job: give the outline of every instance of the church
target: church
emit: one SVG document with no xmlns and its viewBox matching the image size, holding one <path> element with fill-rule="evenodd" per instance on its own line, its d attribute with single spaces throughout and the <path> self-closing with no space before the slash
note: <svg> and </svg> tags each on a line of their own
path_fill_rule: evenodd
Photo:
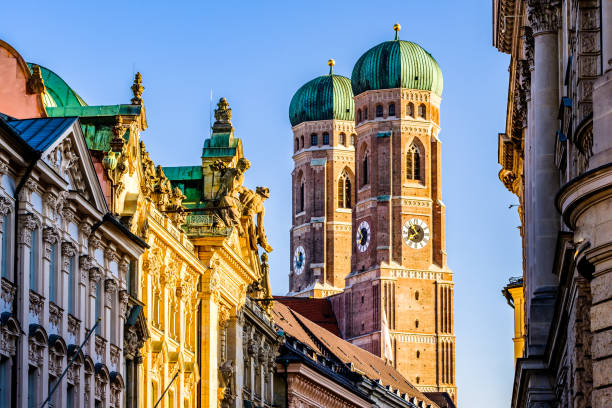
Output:
<svg viewBox="0 0 612 408">
<path fill-rule="evenodd" d="M 453 308 L 453 275 L 447 264 L 445 242 L 445 209 L 441 192 L 441 170 L 440 109 L 443 85 L 442 72 L 435 59 L 420 45 L 399 39 L 400 24 L 395 24 L 395 38 L 372 47 L 358 59 L 349 78 L 334 73 L 334 60 L 329 60 L 329 73 L 311 80 L 297 90 L 290 103 L 289 114 L 293 136 L 293 145 L 291 254 L 288 297 L 278 299 L 308 317 L 309 303 L 325 301 L 337 323 L 338 330 L 342 338 L 386 360 L 423 393 L 448 393 L 456 402 L 454 317 Z"/>
</svg>

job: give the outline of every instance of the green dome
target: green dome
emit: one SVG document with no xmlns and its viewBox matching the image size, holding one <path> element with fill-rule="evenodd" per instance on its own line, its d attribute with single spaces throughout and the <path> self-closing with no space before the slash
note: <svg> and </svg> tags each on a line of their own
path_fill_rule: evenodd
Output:
<svg viewBox="0 0 612 408">
<path fill-rule="evenodd" d="M 354 121 L 354 105 L 352 88 L 350 79 L 343 76 L 335 75 L 330 70 L 330 74 L 313 79 L 301 87 L 294 95 L 291 101 L 289 109 L 289 117 L 292 127 L 304 122 L 309 121 L 328 120 L 332 119 Z"/>
<path fill-rule="evenodd" d="M 424 90 L 433 92 L 441 97 L 443 86 L 443 77 L 439 66 L 433 57 L 425 50 L 417 44 L 407 41 L 396 40 L 384 42 L 372 48 L 362 55 L 354 66 L 351 79 L 353 92 L 357 95 L 369 90 L 375 90 L 401 88 Z"/>
</svg>

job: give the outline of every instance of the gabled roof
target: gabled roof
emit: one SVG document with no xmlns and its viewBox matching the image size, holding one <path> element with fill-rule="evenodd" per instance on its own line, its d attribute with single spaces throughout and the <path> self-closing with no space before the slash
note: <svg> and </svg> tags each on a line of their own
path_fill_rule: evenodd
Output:
<svg viewBox="0 0 612 408">
<path fill-rule="evenodd" d="M 337 336 L 340 337 L 341 335 L 336 317 L 333 310 L 330 300 L 326 298 L 307 298 L 287 296 L 275 296 L 274 299 L 282 303 L 294 311 L 298 313 Z"/>
<path fill-rule="evenodd" d="M 19 120 L 13 119 L 6 120 L 6 123 L 34 150 L 38 152 L 43 152 L 68 130 L 78 119 L 74 117 L 68 117 L 64 118 L 40 118 Z"/>
<path fill-rule="evenodd" d="M 316 324 L 280 302 L 276 300 L 273 307 L 275 322 L 285 333 L 311 348 L 318 354 L 322 355 L 324 348 L 344 364 L 350 365 L 352 369 L 373 381 L 379 381 L 385 387 L 389 386 L 418 399 L 428 401 L 430 400 L 411 384 L 393 367 L 380 358 L 361 348 L 340 338 L 332 333 Z"/>
</svg>

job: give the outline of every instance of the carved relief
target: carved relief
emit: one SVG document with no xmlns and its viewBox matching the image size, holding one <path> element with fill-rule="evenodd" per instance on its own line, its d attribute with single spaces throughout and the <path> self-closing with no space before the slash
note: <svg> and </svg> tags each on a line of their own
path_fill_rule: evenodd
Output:
<svg viewBox="0 0 612 408">
<path fill-rule="evenodd" d="M 556 31 L 559 27 L 559 14 L 558 7 L 554 1 L 550 0 L 527 0 L 527 15 L 534 35 Z"/>
</svg>

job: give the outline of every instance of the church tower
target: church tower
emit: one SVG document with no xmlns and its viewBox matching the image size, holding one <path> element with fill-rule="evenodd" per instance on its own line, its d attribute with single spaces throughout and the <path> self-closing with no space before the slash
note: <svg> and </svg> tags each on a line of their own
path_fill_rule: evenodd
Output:
<svg viewBox="0 0 612 408">
<path fill-rule="evenodd" d="M 290 263 L 291 267 L 289 282 L 290 294 L 297 296 L 323 297 L 338 293 L 343 289 L 346 277 L 351 271 L 352 211 L 354 196 L 354 155 L 355 132 L 353 94 L 350 79 L 333 73 L 334 60 L 329 60 L 329 74 L 315 78 L 304 85 L 296 92 L 290 103 L 289 115 L 293 132 L 294 158 L 294 168 L 292 172 L 292 227 L 290 231 L 291 255 Z"/>
<path fill-rule="evenodd" d="M 441 196 L 441 160 L 439 114 L 443 82 L 440 68 L 432 56 L 417 44 L 399 40 L 399 25 L 395 25 L 396 40 L 384 42 L 367 51 L 355 64 L 351 80 L 356 111 L 355 174 L 356 197 L 352 216 L 353 242 L 351 272 L 346 278 L 344 291 L 330 298 L 344 338 L 375 354 L 388 359 L 410 381 L 423 392 L 447 392 L 456 399 L 455 372 L 455 340 L 453 326 L 453 290 L 452 273 L 447 265 L 445 246 L 445 211 Z"/>
</svg>

